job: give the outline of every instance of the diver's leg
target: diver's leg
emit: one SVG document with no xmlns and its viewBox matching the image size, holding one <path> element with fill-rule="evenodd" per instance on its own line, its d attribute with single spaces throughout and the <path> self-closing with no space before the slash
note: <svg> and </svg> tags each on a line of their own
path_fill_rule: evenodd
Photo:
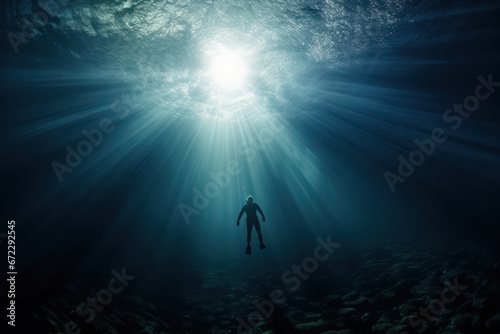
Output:
<svg viewBox="0 0 500 334">
<path fill-rule="evenodd" d="M 247 222 L 247 241 L 249 245 L 251 241 L 252 226 L 252 223 L 251 222 Z"/>
<path fill-rule="evenodd" d="M 260 249 L 262 249 L 266 247 L 263 243 L 262 239 L 262 235 L 260 225 L 260 224 L 258 221 L 253 224 L 255 224 L 255 228 L 257 232 L 260 243 Z"/>
<path fill-rule="evenodd" d="M 251 248 L 250 244 L 251 238 L 252 227 L 252 223 L 247 221 L 247 247 L 245 253 L 245 254 L 250 255 L 251 253 Z"/>
</svg>

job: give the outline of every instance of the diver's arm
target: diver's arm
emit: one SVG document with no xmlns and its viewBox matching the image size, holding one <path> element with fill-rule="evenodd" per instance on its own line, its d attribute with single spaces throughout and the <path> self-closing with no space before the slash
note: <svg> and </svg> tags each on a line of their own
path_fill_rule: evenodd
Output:
<svg viewBox="0 0 500 334">
<path fill-rule="evenodd" d="M 245 207 L 244 205 L 240 212 L 237 220 L 237 226 L 239 226 L 239 222 L 244 212 Z"/>
<path fill-rule="evenodd" d="M 257 205 L 257 209 L 261 215 L 262 216 L 262 220 L 265 221 L 265 217 L 260 207 Z"/>
</svg>

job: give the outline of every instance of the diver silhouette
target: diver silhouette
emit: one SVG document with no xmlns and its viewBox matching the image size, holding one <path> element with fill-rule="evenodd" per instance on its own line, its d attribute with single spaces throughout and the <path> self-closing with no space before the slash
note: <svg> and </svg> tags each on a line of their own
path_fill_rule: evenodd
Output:
<svg viewBox="0 0 500 334">
<path fill-rule="evenodd" d="M 240 224 L 240 219 L 245 211 L 247 215 L 245 222 L 247 226 L 247 242 L 248 242 L 245 254 L 250 255 L 251 253 L 251 248 L 250 243 L 251 239 L 252 227 L 255 226 L 258 236 L 260 243 L 260 248 L 261 250 L 266 247 L 262 241 L 262 235 L 259 221 L 256 213 L 257 211 L 261 214 L 263 222 L 265 221 L 265 217 L 262 211 L 258 205 L 253 202 L 253 197 L 249 195 L 246 199 L 247 203 L 248 204 L 244 205 L 239 214 L 236 225 L 239 226 Z"/>
</svg>

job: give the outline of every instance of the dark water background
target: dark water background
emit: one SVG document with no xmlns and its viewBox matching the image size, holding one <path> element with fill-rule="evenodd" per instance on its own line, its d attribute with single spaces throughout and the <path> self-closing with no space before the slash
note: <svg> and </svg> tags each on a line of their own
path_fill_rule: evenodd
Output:
<svg viewBox="0 0 500 334">
<path fill-rule="evenodd" d="M 376 332 L 372 325 L 389 322 L 395 327 L 402 316 L 381 322 L 380 314 L 415 298 L 407 292 L 419 285 L 439 286 L 442 275 L 463 274 L 475 288 L 460 303 L 471 306 L 482 292 L 478 282 L 493 288 L 498 282 L 498 249 L 500 185 L 500 87 L 455 131 L 442 119 L 445 111 L 475 92 L 480 76 L 500 82 L 499 7 L 495 1 L 283 1 L 267 2 L 211 1 L 149 2 L 71 1 L 52 13 L 43 1 L 6 1 L 1 3 L 1 88 L 2 218 L 16 221 L 18 281 L 18 326 L 40 333 L 55 332 L 71 319 L 82 325 L 82 332 L 107 332 L 196 333 L 236 331 L 236 318 L 251 311 L 252 299 L 265 298 L 275 289 L 286 289 L 281 274 L 313 253 L 319 236 L 342 246 L 306 280 L 285 307 L 277 309 L 258 331 L 323 333 L 327 330 L 350 329 L 356 333 Z M 251 72 L 245 97 L 220 95 L 203 74 L 207 64 L 202 52 L 215 41 L 247 50 Z M 399 154 L 407 157 L 416 147 L 413 140 L 428 138 L 435 127 L 443 128 L 450 137 L 392 193 L 383 175 L 386 170 L 397 172 Z M 89 325 L 70 311 L 109 283 L 112 269 L 124 268 L 136 278 Z M 116 129 L 59 183 L 51 164 L 65 159 L 67 145 L 75 148 L 84 137 L 81 131 L 97 128 L 103 118 L 111 119 Z M 210 172 L 226 171 L 229 161 L 236 161 L 241 169 L 187 225 L 178 207 L 182 203 L 193 207 L 193 188 L 201 189 L 211 181 Z M 250 193 L 268 218 L 262 224 L 266 250 L 258 251 L 256 234 L 253 238 L 253 255 L 244 257 L 245 226 L 235 227 L 235 218 Z M 390 303 L 360 305 L 359 314 L 345 320 L 333 315 L 342 306 L 328 304 L 324 297 L 356 291 L 374 302 L 381 290 L 390 289 L 407 280 Z M 439 322 L 428 332 L 471 333 L 499 330 L 486 321 L 498 313 L 498 303 L 488 304 L 488 313 L 476 305 L 459 314 L 481 315 L 476 325 Z M 27 19 L 40 12 L 49 20 L 15 52 L 8 33 L 20 34 Z M 326 324 L 306 329 L 297 326 L 319 318 L 291 312 L 296 309 L 322 315 Z M 376 280 L 384 275 L 369 261 L 383 261 L 391 280 Z M 367 283 L 361 290 L 356 279 Z"/>
</svg>

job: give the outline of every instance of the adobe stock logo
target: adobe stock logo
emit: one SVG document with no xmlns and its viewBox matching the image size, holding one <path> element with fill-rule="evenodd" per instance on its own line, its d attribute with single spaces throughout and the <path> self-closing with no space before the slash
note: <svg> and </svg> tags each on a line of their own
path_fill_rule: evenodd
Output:
<svg viewBox="0 0 500 334">
<path fill-rule="evenodd" d="M 217 172 L 212 171 L 208 172 L 212 182 L 207 182 L 201 189 L 195 186 L 192 190 L 193 196 L 191 201 L 192 206 L 183 202 L 177 206 L 186 224 L 191 224 L 191 216 L 196 216 L 210 204 L 210 200 L 214 199 L 220 194 L 221 190 L 228 187 L 233 179 L 236 179 L 244 170 L 237 160 L 231 160 L 226 164 L 226 168 Z M 258 157 L 259 151 L 263 151 L 277 136 L 282 131 L 286 128 L 286 119 L 293 119 L 297 115 L 293 115 L 288 117 L 274 117 L 268 122 L 268 126 L 259 129 L 258 133 L 255 137 L 240 144 L 237 149 L 239 155 L 245 156 L 248 164 Z M 301 160 L 297 158 L 297 164 L 302 164 Z M 297 154 L 294 154 L 295 159 Z"/>
<path fill-rule="evenodd" d="M 102 312 L 105 306 L 109 305 L 112 301 L 114 296 L 120 293 L 128 286 L 129 282 L 135 279 L 135 276 L 127 275 L 125 267 L 123 267 L 120 272 L 116 271 L 115 269 L 111 270 L 113 277 L 108 282 L 108 287 L 98 291 L 95 298 L 87 297 L 86 302 L 83 302 L 76 307 L 76 313 L 81 317 L 88 316 L 85 320 L 86 323 L 90 323 L 96 318 L 96 312 Z M 65 324 L 64 333 L 69 334 L 79 334 L 83 331 L 75 321 L 70 321 Z M 62 334 L 64 332 L 58 332 L 58 334 Z M 74 313 L 75 311 L 70 312 Z"/>
<path fill-rule="evenodd" d="M 443 144 L 448 138 L 446 131 L 441 128 L 435 128 L 429 137 L 422 140 L 417 139 L 413 140 L 417 148 L 411 152 L 407 158 L 402 155 L 398 155 L 399 165 L 396 173 L 389 171 L 385 171 L 383 175 L 388 185 L 391 192 L 395 192 L 397 183 L 403 183 L 415 172 L 415 168 L 422 165 L 425 161 L 426 157 L 430 157 L 436 150 L 438 144 Z M 494 82 L 491 73 L 486 80 L 482 75 L 478 77 L 479 84 L 476 88 L 473 95 L 468 96 L 463 100 L 462 104 L 454 104 L 452 109 L 447 109 L 443 114 L 443 121 L 450 124 L 451 130 L 456 131 L 461 127 L 463 120 L 469 118 L 471 114 L 479 109 L 481 102 L 486 100 L 495 92 L 496 87 L 500 87 L 500 82 Z"/>
<path fill-rule="evenodd" d="M 31 21 L 24 16 L 22 18 L 23 24 L 20 32 L 15 33 L 11 31 L 7 31 L 7 37 L 12 47 L 13 51 L 17 54 L 19 51 L 19 46 L 22 44 L 27 44 L 29 40 L 43 33 L 39 30 L 49 23 L 49 17 L 55 17 L 59 20 L 61 24 L 74 25 L 73 21 L 65 22 L 67 20 L 62 17 L 57 15 L 61 13 L 61 7 L 66 5 L 70 0 L 37 0 L 38 4 L 43 10 L 38 11 L 32 15 Z"/>
<path fill-rule="evenodd" d="M 317 239 L 318 245 L 314 248 L 313 255 L 303 259 L 301 265 L 292 264 L 291 269 L 284 271 L 281 277 L 284 284 L 288 285 L 289 291 L 294 292 L 299 288 L 302 282 L 308 279 L 318 268 L 320 262 L 326 261 L 335 250 L 340 247 L 340 244 L 332 242 L 329 234 L 325 240 L 319 236 Z M 246 320 L 241 317 L 237 317 L 238 325 L 236 331 L 239 334 L 245 333 L 250 334 L 254 333 L 254 327 L 258 326 L 264 322 L 264 317 L 269 317 L 274 313 L 275 305 L 280 305 L 286 302 L 285 292 L 281 289 L 275 289 L 269 294 L 269 299 L 261 300 L 254 300 L 253 304 L 257 310 L 253 311 L 249 313 Z"/>
<path fill-rule="evenodd" d="M 62 163 L 56 160 L 55 160 L 50 164 L 60 184 L 64 181 L 64 174 L 71 174 L 83 161 L 84 157 L 88 156 L 93 152 L 94 148 L 98 148 L 102 143 L 105 138 L 113 133 L 117 127 L 115 123 L 125 120 L 130 113 L 131 109 L 127 102 L 124 101 L 125 95 L 120 99 L 115 99 L 109 108 L 116 114 L 116 118 L 114 121 L 109 118 L 102 118 L 99 122 L 99 126 L 89 130 L 85 129 L 81 130 L 82 135 L 86 138 L 79 141 L 76 145 L 76 150 L 69 145 L 65 147 L 67 153 Z"/>
<path fill-rule="evenodd" d="M 228 186 L 231 180 L 231 177 L 240 174 L 242 170 L 237 161 L 231 160 L 226 165 L 226 171 L 223 170 L 216 173 L 212 171 L 208 174 L 214 182 L 208 182 L 203 188 L 203 192 L 196 187 L 192 189 L 194 194 L 192 201 L 193 207 L 189 206 L 184 203 L 179 204 L 178 207 L 187 225 L 190 224 L 190 216 L 199 214 L 201 210 L 207 207 L 212 199 L 218 196 L 220 192 L 220 190 Z"/>
<path fill-rule="evenodd" d="M 416 332 L 420 333 L 424 332 L 429 326 L 429 323 L 436 321 L 437 317 L 444 312 L 445 308 L 445 304 L 450 304 L 454 302 L 462 293 L 467 287 L 466 285 L 460 285 L 458 281 L 458 277 L 455 277 L 453 281 L 453 285 L 448 281 L 444 282 L 446 286 L 441 292 L 440 297 L 432 300 L 426 308 L 422 307 L 419 308 L 419 315 L 415 312 L 409 317 L 409 321 L 410 325 L 415 326 L 421 326 Z M 408 332 L 404 331 L 398 334 L 409 334 Z"/>
</svg>

